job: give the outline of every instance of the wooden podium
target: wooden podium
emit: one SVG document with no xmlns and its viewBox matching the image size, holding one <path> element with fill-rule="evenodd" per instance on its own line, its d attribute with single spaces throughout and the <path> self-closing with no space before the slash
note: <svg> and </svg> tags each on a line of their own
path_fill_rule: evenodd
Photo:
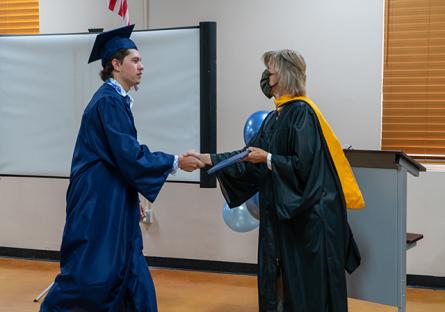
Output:
<svg viewBox="0 0 445 312">
<path fill-rule="evenodd" d="M 351 275 L 347 275 L 348 291 L 348 296 L 354 298 L 398 307 L 398 311 L 405 311 L 406 301 L 406 261 L 407 239 L 406 218 L 407 196 L 407 173 L 418 176 L 420 171 L 426 171 L 423 166 L 402 152 L 398 151 L 351 150 L 344 150 L 350 163 L 365 200 L 366 207 L 360 210 L 348 209 L 348 219 L 362 257 L 362 262 L 359 268 Z"/>
</svg>

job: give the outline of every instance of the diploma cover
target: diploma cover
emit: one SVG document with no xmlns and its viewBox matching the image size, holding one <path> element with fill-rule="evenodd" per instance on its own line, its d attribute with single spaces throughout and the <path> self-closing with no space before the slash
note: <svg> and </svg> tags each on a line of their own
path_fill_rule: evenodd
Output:
<svg viewBox="0 0 445 312">
<path fill-rule="evenodd" d="M 212 174 L 224 168 L 242 160 L 243 159 L 248 155 L 250 151 L 247 149 L 246 149 L 241 152 L 233 156 L 222 161 L 215 165 L 207 171 L 209 173 L 207 174 Z"/>
</svg>

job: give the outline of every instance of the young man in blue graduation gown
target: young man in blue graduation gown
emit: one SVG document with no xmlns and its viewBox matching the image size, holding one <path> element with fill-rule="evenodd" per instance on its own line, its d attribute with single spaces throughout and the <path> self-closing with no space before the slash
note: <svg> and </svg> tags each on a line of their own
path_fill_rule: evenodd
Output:
<svg viewBox="0 0 445 312">
<path fill-rule="evenodd" d="M 133 100 L 127 91 L 140 83 L 144 67 L 135 43 L 130 38 L 134 25 L 98 34 L 89 61 L 90 62 L 101 59 L 103 67 L 101 77 L 104 83 L 95 93 L 84 112 L 73 156 L 69 186 L 67 194 L 66 222 L 63 235 L 61 250 L 61 273 L 56 277 L 55 282 L 41 306 L 41 311 L 73 312 L 126 311 L 157 312 L 155 289 L 142 250 L 142 237 L 139 225 L 140 215 L 138 193 L 143 194 L 151 203 L 155 200 L 168 175 L 180 168 L 189 172 L 205 165 L 196 158 L 172 155 L 161 152 L 151 152 L 147 146 L 138 144 L 136 130 L 131 109 Z"/>
</svg>

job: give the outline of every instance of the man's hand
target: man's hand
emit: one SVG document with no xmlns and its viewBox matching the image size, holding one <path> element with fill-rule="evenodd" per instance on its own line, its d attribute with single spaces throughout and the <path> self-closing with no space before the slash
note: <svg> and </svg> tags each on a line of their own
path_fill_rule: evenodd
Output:
<svg viewBox="0 0 445 312">
<path fill-rule="evenodd" d="M 139 201 L 140 217 L 140 221 L 142 221 L 145 216 L 145 211 L 147 207 L 148 210 L 150 203 L 149 205 L 149 201 L 141 194 L 139 194 Z"/>
<path fill-rule="evenodd" d="M 140 204 L 140 208 L 139 206 L 140 210 L 140 221 L 142 221 L 145 216 L 145 208 L 141 202 Z"/>
<path fill-rule="evenodd" d="M 267 161 L 267 152 L 259 148 L 255 147 L 249 147 L 248 150 L 250 151 L 247 157 L 243 159 L 243 161 L 247 161 L 253 163 L 266 163 Z"/>
<path fill-rule="evenodd" d="M 184 154 L 186 155 L 180 155 L 179 158 L 179 168 L 185 171 L 190 172 L 191 172 L 197 169 L 205 167 L 205 164 L 198 158 Z"/>
<path fill-rule="evenodd" d="M 210 157 L 210 154 L 201 154 L 197 152 L 194 150 L 189 150 L 183 155 L 193 157 L 200 160 L 206 166 L 211 166 L 213 165 Z"/>
</svg>

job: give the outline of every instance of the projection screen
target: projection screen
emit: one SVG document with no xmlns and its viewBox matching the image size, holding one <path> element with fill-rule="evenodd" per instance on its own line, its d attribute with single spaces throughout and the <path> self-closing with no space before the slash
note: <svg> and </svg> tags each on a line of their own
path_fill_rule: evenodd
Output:
<svg viewBox="0 0 445 312">
<path fill-rule="evenodd" d="M 84 34 L 0 36 L 0 92 L 1 96 L 0 113 L 0 175 L 7 175 L 57 177 L 68 177 L 73 150 L 83 110 L 96 90 L 102 82 L 98 75 L 101 68 L 100 61 L 87 65 L 87 62 L 96 34 Z M 202 125 L 201 103 L 200 56 L 200 27 L 133 32 L 132 38 L 138 46 L 145 68 L 139 90 L 130 92 L 135 101 L 132 109 L 138 131 L 138 139 L 141 144 L 145 144 L 153 151 L 162 151 L 176 155 L 189 149 L 202 150 L 201 131 L 208 131 L 205 127 L 217 127 L 213 125 Z M 179 170 L 175 176 L 169 176 L 169 181 L 200 182 L 200 172 L 187 173 Z M 215 118 L 205 118 L 212 122 Z"/>
</svg>

